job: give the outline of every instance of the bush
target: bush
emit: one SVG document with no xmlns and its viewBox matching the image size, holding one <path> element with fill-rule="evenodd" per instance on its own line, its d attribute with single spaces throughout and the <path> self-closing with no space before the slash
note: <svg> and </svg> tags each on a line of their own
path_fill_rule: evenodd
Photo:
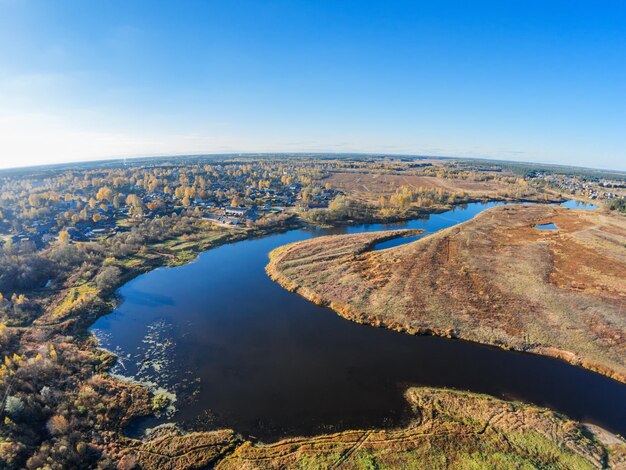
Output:
<svg viewBox="0 0 626 470">
<path fill-rule="evenodd" d="M 65 434 L 69 431 L 69 423 L 67 419 L 62 415 L 54 415 L 47 422 L 46 426 L 51 435 L 55 436 Z"/>
<path fill-rule="evenodd" d="M 162 394 L 158 394 L 153 397 L 152 406 L 152 411 L 157 412 L 162 410 L 168 406 L 170 402 L 169 398 L 166 395 Z"/>
<path fill-rule="evenodd" d="M 611 199 L 607 202 L 606 207 L 610 210 L 614 211 L 613 210 L 621 212 L 626 213 L 626 198 L 612 198 L 614 199 Z"/>
<path fill-rule="evenodd" d="M 108 291 L 112 290 L 119 284 L 121 276 L 121 270 L 114 266 L 109 266 L 104 268 L 96 275 L 95 280 L 96 286 L 100 289 L 104 291 Z"/>
<path fill-rule="evenodd" d="M 5 406 L 5 411 L 8 416 L 13 420 L 18 420 L 22 415 L 24 411 L 24 402 L 19 397 L 13 396 L 9 396 L 6 401 Z"/>
</svg>

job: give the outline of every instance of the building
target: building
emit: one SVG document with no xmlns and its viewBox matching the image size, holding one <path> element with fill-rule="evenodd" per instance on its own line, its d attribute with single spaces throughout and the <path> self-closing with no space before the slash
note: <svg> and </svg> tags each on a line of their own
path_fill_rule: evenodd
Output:
<svg viewBox="0 0 626 470">
<path fill-rule="evenodd" d="M 224 214 L 228 216 L 237 217 L 244 217 L 247 215 L 248 211 L 247 209 L 243 208 L 226 207 L 224 210 Z"/>
</svg>

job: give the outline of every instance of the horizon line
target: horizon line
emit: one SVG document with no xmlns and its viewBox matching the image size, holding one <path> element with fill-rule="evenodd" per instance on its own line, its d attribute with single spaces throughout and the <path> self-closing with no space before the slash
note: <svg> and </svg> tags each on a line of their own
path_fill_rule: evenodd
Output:
<svg viewBox="0 0 626 470">
<path fill-rule="evenodd" d="M 87 164 L 101 164 L 117 162 L 123 162 L 127 160 L 140 161 L 138 160 L 178 159 L 200 157 L 242 157 L 265 156 L 336 156 L 340 157 L 355 156 L 385 157 L 398 158 L 407 157 L 423 159 L 431 158 L 445 160 L 475 160 L 479 161 L 515 163 L 521 164 L 584 169 L 588 170 L 612 172 L 626 174 L 626 170 L 603 167 L 584 166 L 540 161 L 536 162 L 523 160 L 509 160 L 505 158 L 482 156 L 437 155 L 423 154 L 371 152 L 361 151 L 355 152 L 317 151 L 313 152 L 301 151 L 273 151 L 257 152 L 249 151 L 241 152 L 231 151 L 229 152 L 203 152 L 197 153 L 161 154 L 116 156 L 93 159 L 63 161 L 56 163 L 47 163 L 19 166 L 0 167 L 0 173 L 52 168 L 57 167 Z"/>
</svg>

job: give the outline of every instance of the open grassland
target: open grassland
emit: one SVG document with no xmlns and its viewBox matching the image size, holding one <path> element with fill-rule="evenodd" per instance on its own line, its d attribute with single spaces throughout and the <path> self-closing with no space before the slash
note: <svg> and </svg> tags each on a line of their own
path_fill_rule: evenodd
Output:
<svg viewBox="0 0 626 470">
<path fill-rule="evenodd" d="M 391 174 L 380 172 L 353 171 L 355 172 L 336 172 L 331 174 L 327 181 L 332 187 L 336 188 L 362 202 L 375 202 L 382 196 L 388 197 L 403 187 L 415 190 L 421 188 L 425 190 L 440 190 L 450 193 L 464 193 L 472 199 L 497 199 L 518 196 L 530 200 L 557 200 L 554 195 L 547 193 L 538 193 L 531 188 L 527 187 L 523 180 L 518 180 L 510 184 L 501 179 L 483 180 L 477 180 L 406 174 Z M 520 189 L 525 189 L 521 193 Z"/>
<path fill-rule="evenodd" d="M 518 403 L 506 402 L 486 396 L 456 391 L 426 388 L 412 388 L 405 393 L 413 414 L 411 420 L 403 428 L 382 430 L 356 430 L 307 438 L 292 438 L 269 444 L 254 443 L 237 437 L 230 431 L 181 435 L 172 430 L 145 442 L 131 441 L 122 461 L 138 463 L 145 469 L 164 469 L 202 468 L 210 464 L 219 469 L 272 469 L 293 468 L 308 469 L 333 468 L 356 469 L 413 468 L 445 469 L 514 468 L 590 469 L 597 468 L 619 468 L 626 463 L 626 444 L 617 437 L 596 435 L 580 424 L 560 416 L 549 410 Z"/>
<path fill-rule="evenodd" d="M 599 211 L 578 211 L 547 205 L 516 205 L 491 208 L 468 222 L 442 231 L 414 242 L 381 251 L 368 251 L 370 244 L 389 235 L 382 232 L 318 238 L 281 247 L 272 252 L 267 272 L 283 286 L 321 305 L 327 305 L 348 319 L 416 334 L 436 334 L 559 357 L 626 383 L 626 218 Z M 550 222 L 559 226 L 557 231 L 538 230 L 535 225 Z"/>
</svg>

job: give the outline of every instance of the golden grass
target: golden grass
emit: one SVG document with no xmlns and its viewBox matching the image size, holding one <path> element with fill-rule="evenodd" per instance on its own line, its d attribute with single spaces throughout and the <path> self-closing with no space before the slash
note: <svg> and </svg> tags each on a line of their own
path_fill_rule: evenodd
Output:
<svg viewBox="0 0 626 470">
<path fill-rule="evenodd" d="M 143 443 L 135 441 L 125 454 L 124 460 L 131 461 L 139 464 L 141 468 L 159 470 L 175 470 L 207 468 L 233 450 L 240 441 L 231 430 L 223 430 L 212 432 L 200 432 L 180 435 L 174 429 L 160 434 L 156 437 Z"/>
<path fill-rule="evenodd" d="M 478 199 L 499 197 L 506 193 L 512 193 L 520 187 L 496 180 L 478 181 L 464 179 L 446 178 L 431 176 L 389 174 L 373 171 L 353 171 L 351 172 L 340 172 L 332 173 L 328 180 L 332 187 L 336 188 L 364 202 L 376 202 L 382 196 L 389 196 L 404 186 L 414 190 L 418 188 L 433 189 L 440 189 L 452 193 L 465 193 L 470 197 Z M 534 194 L 540 200 L 544 198 L 544 194 Z"/>
<path fill-rule="evenodd" d="M 401 428 L 381 430 L 354 430 L 311 437 L 295 437 L 268 444 L 245 440 L 229 430 L 183 434 L 174 428 L 161 429 L 146 441 L 128 440 L 126 449 L 120 453 L 123 462 L 138 464 L 146 470 L 176 470 L 214 467 L 221 470 L 240 469 L 366 469 L 413 468 L 443 469 L 534 468 L 569 469 L 620 468 L 626 464 L 626 442 L 595 427 L 589 428 L 542 408 L 515 402 L 507 402 L 488 396 L 466 392 L 423 387 L 408 389 L 405 395 L 413 414 L 407 424 Z"/>
<path fill-rule="evenodd" d="M 379 325 L 415 334 L 432 333 L 559 357 L 626 382 L 626 285 L 624 275 L 626 268 L 626 218 L 595 211 L 574 211 L 559 207 L 542 205 L 492 207 L 472 220 L 411 243 L 382 251 L 368 252 L 364 249 L 385 234 L 375 233 L 318 238 L 282 247 L 272 252 L 268 272 L 279 283 L 319 304 L 328 305 L 346 318 L 363 323 Z M 555 222 L 559 231 L 541 231 L 535 228 L 536 223 Z"/>
<path fill-rule="evenodd" d="M 621 440 L 614 444 L 614 461 L 607 461 L 607 448 L 589 434 L 581 425 L 558 416 L 549 410 L 516 403 L 505 402 L 491 397 L 463 392 L 428 388 L 411 388 L 405 394 L 415 416 L 404 428 L 385 430 L 357 430 L 306 438 L 291 438 L 272 444 L 255 444 L 247 441 L 218 463 L 217 469 L 343 468 L 348 469 L 421 468 L 435 469 L 440 468 L 464 469 L 469 468 L 547 468 L 580 469 L 602 468 L 607 463 L 617 466 L 624 462 L 618 452 L 626 445 Z"/>
<path fill-rule="evenodd" d="M 86 283 L 85 284 L 75 287 L 70 288 L 65 296 L 62 300 L 56 307 L 52 316 L 52 319 L 57 320 L 62 320 L 70 316 L 83 307 L 91 302 L 98 297 L 99 291 L 98 289 L 90 284 Z"/>
</svg>

